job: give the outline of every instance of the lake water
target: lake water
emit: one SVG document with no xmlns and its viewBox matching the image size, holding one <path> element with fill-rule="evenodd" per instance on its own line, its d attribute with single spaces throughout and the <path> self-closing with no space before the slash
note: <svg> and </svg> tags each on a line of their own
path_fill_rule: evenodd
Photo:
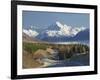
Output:
<svg viewBox="0 0 100 80">
<path fill-rule="evenodd" d="M 77 66 L 89 66 L 89 55 L 87 54 L 85 55 L 80 55 L 82 56 L 79 55 L 78 57 L 74 57 L 68 60 L 56 60 L 55 59 L 56 63 L 54 63 L 46 67 L 64 67 Z M 80 58 L 79 59 L 79 57 L 80 57 Z"/>
<path fill-rule="evenodd" d="M 65 67 L 70 66 L 88 66 L 89 64 L 89 54 L 84 54 L 76 56 L 75 56 L 71 58 L 69 59 L 71 60 L 62 60 L 58 58 L 60 57 L 56 57 L 59 55 L 55 56 L 54 60 L 57 61 L 57 62 L 48 66 L 49 67 L 63 67 L 67 66 Z M 51 44 L 84 44 L 89 46 L 89 41 L 77 41 L 79 42 L 75 41 L 73 42 L 54 42 Z"/>
<path fill-rule="evenodd" d="M 56 51 L 56 53 L 51 55 L 54 57 L 48 59 L 47 57 L 47 59 L 43 59 L 44 64 L 45 62 L 50 64 L 51 65 L 45 67 L 64 67 L 77 66 L 89 66 L 89 62 L 90 64 L 89 59 L 89 54 L 85 54 L 79 55 L 74 56 L 69 59 L 63 60 L 65 59 L 60 56 L 58 56 L 59 52 Z M 89 46 L 89 41 L 74 41 L 72 42 L 50 42 L 50 44 L 67 44 L 65 45 L 70 44 L 83 44 Z"/>
<path fill-rule="evenodd" d="M 52 44 L 84 44 L 89 46 L 90 45 L 89 41 L 72 41 L 70 42 L 49 42 Z"/>
</svg>

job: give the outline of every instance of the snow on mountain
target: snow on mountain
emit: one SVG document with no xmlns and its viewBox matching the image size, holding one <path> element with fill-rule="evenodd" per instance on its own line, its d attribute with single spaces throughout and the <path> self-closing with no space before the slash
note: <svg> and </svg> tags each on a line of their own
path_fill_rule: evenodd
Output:
<svg viewBox="0 0 100 80">
<path fill-rule="evenodd" d="M 75 40 L 89 40 L 89 29 L 84 29 L 86 30 L 81 31 L 74 37 L 72 38 Z"/>
<path fill-rule="evenodd" d="M 82 27 L 75 27 L 69 26 L 65 24 L 63 24 L 58 21 L 54 24 L 52 25 L 51 25 L 44 29 L 34 29 L 34 26 L 32 26 L 28 29 L 23 29 L 23 32 L 27 34 L 28 36 L 39 39 L 39 40 L 50 41 L 65 41 L 69 40 L 67 41 L 74 40 L 80 40 L 80 37 L 84 37 L 82 39 L 84 38 L 85 39 L 84 33 L 86 35 L 90 34 L 89 33 L 88 31 L 90 30 L 84 31 L 88 28 Z M 87 36 L 86 39 L 89 39 L 87 37 L 89 36 Z"/>
<path fill-rule="evenodd" d="M 26 30 L 28 29 L 23 29 L 23 32 L 26 34 L 31 37 L 35 37 L 39 35 L 39 33 L 38 32 L 34 30 L 34 31 L 30 29 Z"/>
<path fill-rule="evenodd" d="M 78 34 L 72 37 L 62 36 L 56 36 L 52 37 L 44 34 L 45 35 L 40 38 L 40 39 L 44 41 L 53 42 L 60 42 L 73 41 L 83 41 L 87 40 L 85 41 L 89 40 L 89 29 L 84 29 L 86 30 L 81 31 L 78 33 L 76 33 Z"/>
<path fill-rule="evenodd" d="M 55 37 L 63 36 L 72 37 L 76 35 L 81 31 L 87 29 L 83 27 L 74 27 L 68 26 L 65 24 L 61 24 L 61 23 L 57 21 L 56 24 L 59 28 L 59 30 L 46 30 L 46 32 L 45 32 L 48 36 L 52 37 L 57 36 Z"/>
</svg>

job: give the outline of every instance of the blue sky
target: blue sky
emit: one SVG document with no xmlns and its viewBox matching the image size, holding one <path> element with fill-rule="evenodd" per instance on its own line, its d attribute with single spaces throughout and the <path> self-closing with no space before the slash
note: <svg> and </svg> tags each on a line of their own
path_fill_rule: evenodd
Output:
<svg viewBox="0 0 100 80">
<path fill-rule="evenodd" d="M 89 18 L 89 14 L 75 13 L 68 13 L 54 12 L 46 12 L 32 11 L 23 11 L 22 16 L 22 21 L 23 23 L 22 24 L 24 29 L 26 29 L 30 27 L 30 26 L 34 26 L 40 29 L 47 27 L 53 24 L 55 24 L 56 21 L 60 21 L 60 22 L 65 24 L 69 26 L 76 27 L 83 27 L 81 26 L 86 27 L 90 28 L 89 27 L 89 20 L 90 22 Z"/>
</svg>

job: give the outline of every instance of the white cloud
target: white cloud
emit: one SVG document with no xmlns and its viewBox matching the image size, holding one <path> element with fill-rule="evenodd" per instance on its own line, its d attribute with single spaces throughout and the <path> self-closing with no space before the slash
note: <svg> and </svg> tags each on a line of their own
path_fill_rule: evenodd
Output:
<svg viewBox="0 0 100 80">
<path fill-rule="evenodd" d="M 31 37 L 35 37 L 39 35 L 39 33 L 30 29 L 29 30 L 23 29 L 23 32 L 27 34 L 27 35 Z"/>
<path fill-rule="evenodd" d="M 75 36 L 77 34 L 81 31 L 87 29 L 84 27 L 75 27 L 67 26 L 65 23 L 64 25 L 59 22 L 56 22 L 57 26 L 61 29 L 59 30 L 47 30 L 46 33 L 49 34 L 47 35 L 51 37 L 58 36 L 56 37 L 61 36 L 66 36 L 69 37 L 67 36 L 71 37 Z"/>
</svg>

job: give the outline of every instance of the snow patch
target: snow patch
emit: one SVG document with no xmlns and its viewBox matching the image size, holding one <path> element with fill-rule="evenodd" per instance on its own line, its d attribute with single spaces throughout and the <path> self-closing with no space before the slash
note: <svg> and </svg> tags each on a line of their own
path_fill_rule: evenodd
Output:
<svg viewBox="0 0 100 80">
<path fill-rule="evenodd" d="M 40 34 L 36 31 L 30 30 L 32 29 L 26 30 L 28 29 L 23 29 L 23 32 L 27 34 L 27 35 L 31 37 L 35 37 L 39 35 Z"/>
</svg>

